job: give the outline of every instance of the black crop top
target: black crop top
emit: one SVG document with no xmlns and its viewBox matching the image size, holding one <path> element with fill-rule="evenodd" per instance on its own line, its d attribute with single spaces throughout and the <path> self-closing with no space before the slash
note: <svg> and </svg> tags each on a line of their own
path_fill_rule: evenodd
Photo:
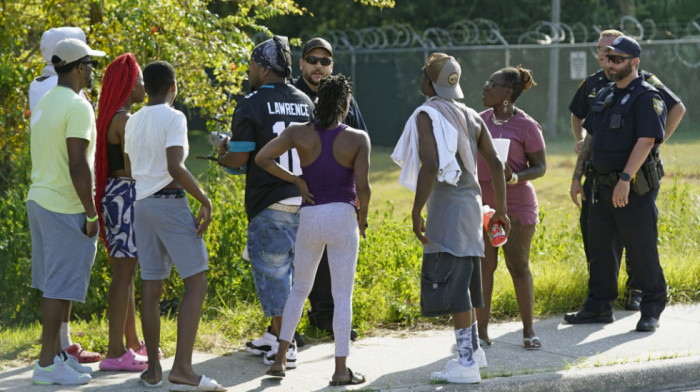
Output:
<svg viewBox="0 0 700 392">
<path fill-rule="evenodd" d="M 121 170 L 125 169 L 125 165 L 124 156 L 122 151 L 121 144 L 115 144 L 107 143 L 107 155 L 110 171 Z"/>
</svg>

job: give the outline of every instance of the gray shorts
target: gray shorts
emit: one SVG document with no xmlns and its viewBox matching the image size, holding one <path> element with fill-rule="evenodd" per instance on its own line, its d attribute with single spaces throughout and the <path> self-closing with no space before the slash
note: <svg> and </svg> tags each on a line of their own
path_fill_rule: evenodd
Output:
<svg viewBox="0 0 700 392">
<path fill-rule="evenodd" d="M 421 277 L 421 297 L 420 301 L 422 315 L 426 317 L 432 317 L 459 313 L 484 306 L 481 281 L 481 262 L 480 257 L 459 257 L 441 251 L 440 253 L 424 253 Z"/>
<path fill-rule="evenodd" d="M 95 258 L 97 246 L 97 234 L 92 238 L 85 235 L 86 213 L 70 214 L 57 213 L 45 209 L 32 200 L 27 200 L 26 205 L 32 241 L 32 287 L 40 290 L 44 298 L 58 299 L 84 302 L 89 284 L 91 269 Z"/>
<path fill-rule="evenodd" d="M 174 198 L 153 195 L 135 202 L 134 230 L 138 235 L 138 258 L 141 270 L 141 279 L 146 280 L 162 280 L 169 277 L 174 263 L 181 278 L 185 279 L 198 273 L 208 270 L 208 253 L 203 239 L 196 236 L 196 220 L 189 207 L 186 197 Z"/>
</svg>

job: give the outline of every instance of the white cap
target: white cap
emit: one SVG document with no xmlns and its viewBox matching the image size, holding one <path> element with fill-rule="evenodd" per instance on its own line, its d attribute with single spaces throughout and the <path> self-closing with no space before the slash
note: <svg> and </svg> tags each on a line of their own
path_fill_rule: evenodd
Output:
<svg viewBox="0 0 700 392">
<path fill-rule="evenodd" d="M 52 28 L 44 32 L 41 38 L 40 47 L 42 55 L 46 64 L 51 64 L 51 58 L 56 44 L 63 39 L 68 38 L 73 38 L 81 40 L 82 42 L 86 42 L 86 38 L 84 32 L 78 27 L 59 27 L 57 28 Z"/>
<path fill-rule="evenodd" d="M 106 55 L 105 51 L 94 50 L 89 47 L 86 43 L 74 38 L 69 38 L 59 41 L 54 49 L 53 54 L 54 57 L 58 57 L 59 61 L 52 64 L 59 67 L 76 61 L 86 56 L 94 56 L 101 57 Z"/>
</svg>

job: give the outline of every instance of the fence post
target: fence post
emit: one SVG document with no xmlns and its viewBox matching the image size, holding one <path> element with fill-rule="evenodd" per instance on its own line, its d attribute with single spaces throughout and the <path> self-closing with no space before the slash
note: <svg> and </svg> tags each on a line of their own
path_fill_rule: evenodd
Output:
<svg viewBox="0 0 700 392">
<path fill-rule="evenodd" d="M 554 140 L 556 136 L 556 127 L 558 107 L 558 95 L 559 73 L 559 50 L 558 39 L 556 39 L 552 45 L 550 53 L 549 79 L 548 92 L 548 106 L 546 127 L 545 132 L 550 140 Z M 552 0 L 552 25 L 556 36 L 559 30 L 560 4 L 559 0 Z"/>
</svg>

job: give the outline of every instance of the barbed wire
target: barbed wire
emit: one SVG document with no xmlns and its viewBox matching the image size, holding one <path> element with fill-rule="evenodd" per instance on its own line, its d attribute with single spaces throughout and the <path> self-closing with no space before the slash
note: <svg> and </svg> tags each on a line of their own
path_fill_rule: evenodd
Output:
<svg viewBox="0 0 700 392">
<path fill-rule="evenodd" d="M 421 32 L 407 24 L 399 23 L 373 27 L 352 28 L 343 30 L 327 30 L 320 34 L 332 44 L 336 51 L 347 51 L 397 49 L 411 48 L 430 49 L 441 47 L 447 47 L 481 45 L 496 45 L 507 46 L 511 45 L 504 37 L 497 23 L 487 19 L 480 18 L 472 20 L 466 19 L 455 22 L 446 27 L 430 27 Z M 571 25 L 564 23 L 553 23 L 549 21 L 538 21 L 529 26 L 527 31 L 518 35 L 514 42 L 519 45 L 528 44 L 544 45 L 595 42 L 598 38 L 602 28 L 596 25 L 588 27 L 580 22 Z M 673 54 L 686 66 L 692 68 L 700 68 L 700 43 L 686 45 L 687 41 L 697 40 L 700 36 L 700 15 L 696 15 L 682 30 L 684 36 L 680 39 L 685 45 L 676 42 L 673 46 Z M 641 21 L 632 16 L 626 15 L 619 19 L 618 30 L 640 41 L 652 41 L 657 36 L 658 30 L 655 22 L 649 18 Z M 304 41 L 319 35 L 302 31 L 301 37 Z"/>
</svg>

